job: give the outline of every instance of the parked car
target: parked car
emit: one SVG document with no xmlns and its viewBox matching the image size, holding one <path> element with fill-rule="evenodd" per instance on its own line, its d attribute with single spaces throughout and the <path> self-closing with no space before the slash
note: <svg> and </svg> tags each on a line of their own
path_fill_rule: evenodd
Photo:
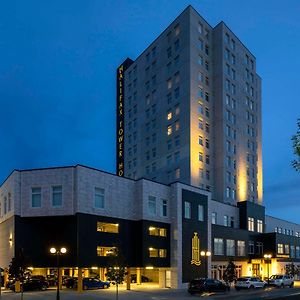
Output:
<svg viewBox="0 0 300 300">
<path fill-rule="evenodd" d="M 109 288 L 110 286 L 110 282 L 106 281 L 101 281 L 100 279 L 94 278 L 83 278 L 83 288 L 84 290 L 91 289 L 97 289 L 104 288 L 102 289 Z"/>
<path fill-rule="evenodd" d="M 153 281 L 149 278 L 143 275 L 141 275 L 141 282 L 151 282 Z M 129 275 L 131 276 L 131 283 L 136 283 L 137 281 L 137 274 L 133 274 Z"/>
<path fill-rule="evenodd" d="M 235 288 L 236 290 L 245 289 L 264 288 L 267 286 L 267 282 L 261 280 L 260 278 L 256 277 L 242 277 L 238 278 L 235 284 Z"/>
<path fill-rule="evenodd" d="M 33 275 L 29 278 L 32 279 L 37 279 L 43 282 L 46 287 L 47 285 L 47 289 L 49 287 L 49 283 L 46 278 L 45 276 L 41 275 Z"/>
<path fill-rule="evenodd" d="M 75 277 L 70 277 L 65 280 L 65 284 L 66 288 L 73 288 L 77 287 L 77 283 L 78 279 Z"/>
<path fill-rule="evenodd" d="M 269 284 L 269 285 L 278 287 L 282 287 L 282 288 L 286 286 L 293 287 L 294 285 L 294 280 L 293 276 L 289 275 L 273 275 L 270 277 Z"/>
<path fill-rule="evenodd" d="M 189 284 L 188 288 L 188 292 L 192 295 L 196 293 L 209 292 L 223 292 L 228 291 L 230 290 L 230 286 L 223 282 L 215 279 L 208 279 L 200 278 L 198 279 L 193 279 Z"/>
<path fill-rule="evenodd" d="M 47 286 L 44 281 L 37 279 L 27 279 L 29 280 L 25 280 L 22 284 L 21 282 L 21 287 L 23 290 L 24 291 L 30 291 L 39 290 L 43 291 L 47 290 Z M 14 291 L 15 291 L 15 283 L 11 285 L 10 289 Z"/>
<path fill-rule="evenodd" d="M 110 286 L 110 282 L 106 281 L 101 281 L 100 279 L 96 278 L 88 277 L 90 278 L 83 278 L 83 282 L 82 285 L 84 290 L 91 289 L 99 289 L 103 288 L 103 289 L 111 287 Z M 67 288 L 77 288 L 78 284 L 78 278 L 74 277 L 67 278 L 65 284 Z"/>
</svg>

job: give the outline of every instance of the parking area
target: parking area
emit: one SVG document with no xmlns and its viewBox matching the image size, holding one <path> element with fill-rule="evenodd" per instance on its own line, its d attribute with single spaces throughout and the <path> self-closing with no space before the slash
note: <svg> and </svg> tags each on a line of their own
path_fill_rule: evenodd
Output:
<svg viewBox="0 0 300 300">
<path fill-rule="evenodd" d="M 165 300 L 172 299 L 189 300 L 201 298 L 216 299 L 222 300 L 223 299 L 251 300 L 262 299 L 284 299 L 288 296 L 290 297 L 285 299 L 300 299 L 300 285 L 298 281 L 294 288 L 286 288 L 282 289 L 274 288 L 259 289 L 250 291 L 246 290 L 240 291 L 236 291 L 232 288 L 230 292 L 222 293 L 207 293 L 194 295 L 192 296 L 188 294 L 186 290 L 164 289 L 158 288 L 157 284 L 149 283 L 142 285 L 132 284 L 132 290 L 127 291 L 125 285 L 121 285 L 119 289 L 120 296 L 119 300 Z M 84 291 L 83 293 L 77 293 L 76 291 L 69 289 L 63 289 L 61 292 L 61 300 L 91 300 L 95 299 L 102 300 L 114 300 L 116 291 L 115 285 L 110 288 L 106 289 Z M 51 288 L 43 292 L 28 292 L 24 293 L 24 300 L 46 300 L 55 299 L 55 288 Z M 20 299 L 20 295 L 9 291 L 2 291 L 2 298 L 5 300 L 9 300 Z"/>
</svg>

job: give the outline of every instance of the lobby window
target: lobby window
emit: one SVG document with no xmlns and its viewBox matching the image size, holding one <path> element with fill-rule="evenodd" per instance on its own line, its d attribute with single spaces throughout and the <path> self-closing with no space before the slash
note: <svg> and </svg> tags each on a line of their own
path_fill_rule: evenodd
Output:
<svg viewBox="0 0 300 300">
<path fill-rule="evenodd" d="M 221 238 L 214 238 L 214 255 L 224 255 L 223 243 L 223 239 Z"/>
<path fill-rule="evenodd" d="M 211 217 L 211 223 L 213 224 L 217 224 L 217 213 L 216 212 L 212 212 Z"/>
<path fill-rule="evenodd" d="M 115 233 L 119 233 L 119 224 L 117 223 L 98 222 L 97 223 L 97 232 Z"/>
<path fill-rule="evenodd" d="M 254 241 L 249 241 L 248 244 L 248 254 L 254 254 Z"/>
<path fill-rule="evenodd" d="M 115 253 L 115 247 L 103 246 L 97 246 L 97 256 L 104 257 L 109 256 Z"/>
<path fill-rule="evenodd" d="M 162 228 L 151 226 L 150 226 L 148 230 L 149 230 L 149 235 L 151 236 L 155 236 L 166 237 L 167 235 L 167 230 L 166 228 Z"/>
<path fill-rule="evenodd" d="M 289 254 L 290 252 L 290 248 L 288 244 L 285 244 L 284 247 L 285 254 Z"/>
<path fill-rule="evenodd" d="M 41 189 L 40 187 L 36 187 L 31 189 L 31 205 L 33 208 L 40 207 L 41 207 Z"/>
<path fill-rule="evenodd" d="M 284 252 L 283 244 L 277 244 L 277 253 L 279 254 L 283 254 Z"/>
<path fill-rule="evenodd" d="M 229 239 L 227 239 L 226 242 L 226 255 L 229 256 L 235 256 L 235 240 Z"/>
<path fill-rule="evenodd" d="M 159 249 L 150 247 L 149 250 L 149 257 L 156 258 L 165 258 L 167 255 L 167 250 L 165 249 Z"/>
<path fill-rule="evenodd" d="M 186 201 L 184 203 L 184 217 L 187 219 L 191 219 L 191 203 Z"/>
<path fill-rule="evenodd" d="M 148 211 L 149 215 L 155 216 L 156 214 L 156 197 L 153 196 L 149 196 L 148 199 Z"/>
<path fill-rule="evenodd" d="M 263 233 L 263 221 L 261 220 L 257 220 L 257 232 L 262 233 Z"/>
<path fill-rule="evenodd" d="M 245 256 L 245 241 L 239 241 L 241 240 L 237 241 L 237 256 Z"/>
<path fill-rule="evenodd" d="M 224 215 L 223 220 L 223 225 L 227 227 L 229 226 L 229 219 L 227 215 Z"/>
<path fill-rule="evenodd" d="M 165 199 L 161 199 L 161 216 L 163 217 L 167 217 L 167 200 Z"/>
<path fill-rule="evenodd" d="M 62 186 L 52 186 L 52 206 L 62 206 Z"/>
<path fill-rule="evenodd" d="M 203 205 L 198 205 L 198 221 L 204 221 L 204 210 Z"/>
<path fill-rule="evenodd" d="M 105 191 L 104 189 L 95 187 L 94 194 L 94 207 L 97 208 L 104 208 L 105 202 L 104 204 L 105 198 L 104 200 L 105 196 Z"/>
<path fill-rule="evenodd" d="M 254 229 L 254 218 L 250 217 L 248 217 L 248 231 L 252 231 L 253 233 Z"/>
</svg>

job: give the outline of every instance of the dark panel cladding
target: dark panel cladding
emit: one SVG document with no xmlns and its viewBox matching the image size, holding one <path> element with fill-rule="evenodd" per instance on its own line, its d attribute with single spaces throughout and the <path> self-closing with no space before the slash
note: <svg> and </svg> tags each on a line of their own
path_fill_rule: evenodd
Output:
<svg viewBox="0 0 300 300">
<path fill-rule="evenodd" d="M 35 217 L 23 217 L 15 216 L 15 252 L 22 248 L 26 257 L 29 262 L 29 264 L 35 267 L 56 267 L 56 258 L 50 254 L 50 247 L 66 247 L 68 251 L 66 255 L 61 256 L 61 266 L 68 267 L 75 266 L 77 258 L 77 246 L 76 233 L 77 229 L 75 216 Z"/>
<path fill-rule="evenodd" d="M 200 264 L 199 266 L 196 260 L 196 264 L 192 264 L 192 242 L 196 232 L 197 234 L 195 239 L 199 238 L 199 249 L 198 254 L 202 251 L 207 251 L 208 245 L 208 207 L 207 203 L 208 199 L 207 196 L 189 191 L 185 190 L 182 190 L 182 213 L 183 211 L 182 220 L 182 282 L 188 282 L 192 279 L 198 277 L 203 277 L 206 275 L 205 270 L 205 263 L 204 259 L 200 257 Z M 185 201 L 190 202 L 191 206 L 191 218 L 187 220 L 184 216 Z M 204 221 L 198 221 L 198 205 L 203 205 L 203 213 Z"/>
<path fill-rule="evenodd" d="M 117 112 L 116 125 L 116 140 L 117 138 L 116 145 L 116 175 L 123 177 L 124 175 L 124 135 L 125 127 L 124 114 L 125 110 L 124 107 L 125 91 L 124 80 L 124 76 L 126 69 L 134 62 L 128 58 L 117 68 L 117 79 L 116 86 L 117 84 L 116 103 Z"/>
</svg>

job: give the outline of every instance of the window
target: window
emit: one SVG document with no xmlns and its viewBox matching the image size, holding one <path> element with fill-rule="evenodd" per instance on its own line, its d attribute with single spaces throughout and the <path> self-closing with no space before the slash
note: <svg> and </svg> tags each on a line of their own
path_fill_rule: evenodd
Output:
<svg viewBox="0 0 300 300">
<path fill-rule="evenodd" d="M 224 255 L 223 243 L 223 239 L 221 238 L 214 238 L 214 255 Z"/>
<path fill-rule="evenodd" d="M 212 212 L 211 217 L 211 223 L 213 224 L 217 224 L 217 213 L 216 212 Z"/>
<path fill-rule="evenodd" d="M 229 219 L 227 215 L 224 215 L 223 220 L 223 225 L 227 227 L 229 226 Z"/>
<path fill-rule="evenodd" d="M 283 248 L 283 244 L 277 244 L 277 253 L 279 254 L 283 254 L 284 252 Z"/>
<path fill-rule="evenodd" d="M 95 187 L 94 194 L 94 207 L 97 208 L 104 208 L 105 203 L 104 202 L 104 196 L 105 198 L 104 193 L 105 193 L 104 189 Z"/>
<path fill-rule="evenodd" d="M 248 254 L 254 254 L 254 242 L 253 241 L 249 241 L 248 244 Z"/>
<path fill-rule="evenodd" d="M 53 186 L 52 189 L 52 206 L 62 206 L 62 186 Z"/>
<path fill-rule="evenodd" d="M 156 197 L 153 196 L 149 196 L 148 199 L 148 211 L 149 215 L 155 216 L 156 214 Z"/>
<path fill-rule="evenodd" d="M 149 251 L 149 257 L 156 258 L 165 258 L 167 255 L 167 250 L 165 249 L 161 249 L 151 248 L 150 246 Z"/>
<path fill-rule="evenodd" d="M 254 218 L 250 217 L 248 217 L 248 231 L 252 231 L 253 233 L 254 229 Z"/>
<path fill-rule="evenodd" d="M 295 258 L 295 247 L 296 246 L 292 245 L 290 247 L 290 256 L 291 258 Z"/>
<path fill-rule="evenodd" d="M 172 125 L 169 125 L 167 128 L 167 134 L 168 136 L 172 134 Z"/>
<path fill-rule="evenodd" d="M 172 80 L 170 79 L 168 80 L 167 81 L 167 88 L 170 89 L 172 88 Z"/>
<path fill-rule="evenodd" d="M 300 258 L 300 246 L 296 246 L 296 258 Z"/>
<path fill-rule="evenodd" d="M 256 254 L 263 254 L 263 243 L 261 242 L 257 242 L 256 247 L 257 247 L 257 251 Z"/>
<path fill-rule="evenodd" d="M 198 221 L 204 221 L 204 210 L 203 205 L 198 205 Z"/>
<path fill-rule="evenodd" d="M 226 242 L 226 252 L 227 256 L 235 256 L 235 241 L 230 239 L 227 239 Z"/>
<path fill-rule="evenodd" d="M 35 187 L 37 188 L 32 188 L 31 192 L 32 192 L 31 199 L 32 201 L 31 200 L 31 205 L 33 208 L 37 207 L 41 207 L 41 188 L 39 187 Z"/>
<path fill-rule="evenodd" d="M 109 256 L 115 253 L 115 251 L 116 247 L 102 246 L 97 246 L 97 256 L 99 256 L 104 257 Z"/>
<path fill-rule="evenodd" d="M 199 135 L 198 139 L 198 143 L 199 145 L 203 146 L 203 137 Z"/>
<path fill-rule="evenodd" d="M 187 219 L 191 219 L 191 203 L 186 201 L 184 203 L 184 217 Z"/>
<path fill-rule="evenodd" d="M 198 157 L 199 161 L 202 161 L 203 163 L 203 153 L 201 152 L 199 152 Z"/>
<path fill-rule="evenodd" d="M 230 196 L 230 189 L 228 186 L 226 189 L 226 197 L 229 198 Z"/>
<path fill-rule="evenodd" d="M 163 217 L 167 217 L 167 200 L 165 199 L 161 199 L 161 216 Z"/>
<path fill-rule="evenodd" d="M 166 228 L 162 228 L 151 226 L 149 228 L 149 235 L 151 236 L 155 236 L 166 237 L 167 235 L 167 230 Z"/>
<path fill-rule="evenodd" d="M 285 254 L 289 254 L 290 253 L 290 249 L 288 244 L 285 244 L 284 247 Z"/>
<path fill-rule="evenodd" d="M 174 28 L 175 32 L 175 34 L 177 37 L 180 33 L 180 28 L 178 23 Z"/>
<path fill-rule="evenodd" d="M 261 220 L 257 220 L 257 232 L 262 233 L 263 233 L 263 221 Z"/>
<path fill-rule="evenodd" d="M 241 240 L 237 241 L 237 255 L 240 256 L 245 256 L 245 241 L 239 241 Z"/>
<path fill-rule="evenodd" d="M 11 203 L 12 205 L 11 200 L 11 193 L 8 193 L 8 212 L 12 211 L 11 210 Z"/>
<path fill-rule="evenodd" d="M 114 233 L 119 233 L 119 224 L 117 223 L 98 222 L 97 223 L 97 232 L 101 232 Z"/>
</svg>

